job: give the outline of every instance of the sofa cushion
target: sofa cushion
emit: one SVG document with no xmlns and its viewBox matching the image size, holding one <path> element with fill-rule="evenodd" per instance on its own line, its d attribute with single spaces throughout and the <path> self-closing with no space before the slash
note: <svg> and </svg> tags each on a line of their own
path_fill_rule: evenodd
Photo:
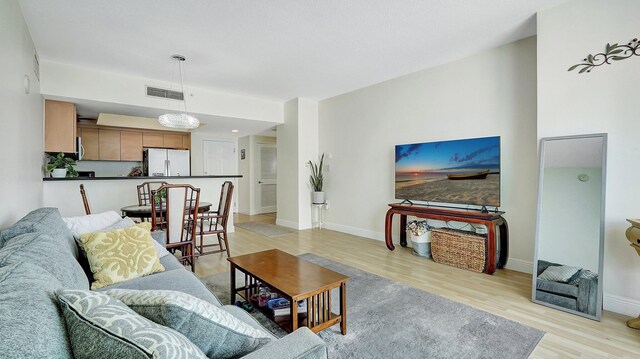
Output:
<svg viewBox="0 0 640 359">
<path fill-rule="evenodd" d="M 6 229 L 0 230 L 0 242 L 4 243 L 19 235 L 27 233 L 40 232 L 45 233 L 55 238 L 59 238 L 65 240 L 73 256 L 77 259 L 79 254 L 78 248 L 72 234 L 63 221 L 58 209 L 44 207 L 31 212 L 14 224 Z"/>
<path fill-rule="evenodd" d="M 154 246 L 149 231 L 143 228 L 135 226 L 106 232 L 95 232 L 81 235 L 82 247 L 87 256 L 93 275 L 94 281 L 90 288 L 96 289 L 119 282 L 137 278 L 154 273 L 164 271 L 164 267 L 160 263 Z"/>
<path fill-rule="evenodd" d="M 99 231 L 116 223 L 122 218 L 116 211 L 110 211 L 101 213 L 72 217 L 64 217 L 63 221 L 70 230 L 75 238 L 79 239 L 82 234 Z"/>
<path fill-rule="evenodd" d="M 108 295 L 121 301 L 137 313 L 161 325 L 174 329 L 184 335 L 204 352 L 210 358 L 233 358 L 242 356 L 272 341 L 272 336 L 247 324 L 221 308 L 182 292 L 167 290 L 133 290 L 114 289 L 104 292 Z"/>
<path fill-rule="evenodd" d="M 202 352 L 184 336 L 176 331 L 157 324 L 139 315 L 119 301 L 101 293 L 79 290 L 61 290 L 57 293 L 69 331 L 69 335 L 75 358 L 186 358 L 206 358 Z"/>
<path fill-rule="evenodd" d="M 538 278 L 543 280 L 559 282 L 566 283 L 573 277 L 580 272 L 581 268 L 569 266 L 562 265 L 560 266 L 550 266 L 539 275 L 538 274 Z"/>
<path fill-rule="evenodd" d="M 26 233 L 12 238 L 0 251 L 0 267 L 10 264 L 15 264 L 23 262 L 28 262 L 41 268 L 59 280 L 64 287 L 78 289 L 89 289 L 89 282 L 81 266 L 68 249 L 66 243 L 58 238 L 54 238 L 41 232 L 35 232 L 33 233 Z"/>
<path fill-rule="evenodd" d="M 277 338 L 270 332 L 252 316 L 248 312 L 241 308 L 234 305 L 223 305 L 222 309 L 237 318 L 256 329 L 263 332 L 268 335 L 274 339 Z"/>
<path fill-rule="evenodd" d="M 56 300 L 55 291 L 61 288 L 62 284 L 44 269 L 27 262 L 23 262 L 0 267 L 0 357 L 7 358 L 72 358 L 71 346 L 67 337 L 64 320 Z"/>
<path fill-rule="evenodd" d="M 160 263 L 162 264 L 166 271 L 174 270 L 179 269 L 184 269 L 184 267 L 176 257 L 170 254 L 171 255 L 165 256 L 160 258 Z"/>
<path fill-rule="evenodd" d="M 218 299 L 197 279 L 195 275 L 185 269 L 176 269 L 155 274 L 119 283 L 103 288 L 98 289 L 98 291 L 105 291 L 111 289 L 126 289 L 149 290 L 173 290 L 180 291 L 201 299 L 218 306 L 222 305 Z"/>
</svg>

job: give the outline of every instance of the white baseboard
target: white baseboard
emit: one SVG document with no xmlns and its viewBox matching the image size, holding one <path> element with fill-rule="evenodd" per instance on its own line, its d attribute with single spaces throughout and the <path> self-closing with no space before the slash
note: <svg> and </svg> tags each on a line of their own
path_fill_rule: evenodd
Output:
<svg viewBox="0 0 640 359">
<path fill-rule="evenodd" d="M 353 235 L 381 241 L 385 240 L 384 232 L 378 232 L 345 225 L 335 223 L 325 222 L 324 227 L 328 229 Z"/>
<path fill-rule="evenodd" d="M 520 272 L 531 274 L 533 273 L 533 262 L 518 259 L 512 258 L 508 258 L 505 268 L 508 269 Z"/>
<path fill-rule="evenodd" d="M 606 310 L 625 315 L 632 317 L 637 317 L 640 313 L 640 301 L 638 300 L 605 293 L 603 296 L 603 304 L 604 310 Z"/>
<path fill-rule="evenodd" d="M 298 230 L 300 230 L 298 222 L 291 221 L 280 219 L 276 219 L 276 225 L 277 225 L 293 229 Z"/>
</svg>

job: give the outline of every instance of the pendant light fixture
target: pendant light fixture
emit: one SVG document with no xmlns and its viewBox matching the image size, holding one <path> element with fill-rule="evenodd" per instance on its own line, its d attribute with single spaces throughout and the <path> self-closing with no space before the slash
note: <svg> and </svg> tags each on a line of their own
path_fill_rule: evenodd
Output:
<svg viewBox="0 0 640 359">
<path fill-rule="evenodd" d="M 198 119 L 188 114 L 187 107 L 187 100 L 186 102 L 187 95 L 184 91 L 182 64 L 186 59 L 183 55 L 173 55 L 172 58 L 178 62 L 181 91 L 183 95 L 184 111 L 183 113 L 166 113 L 158 117 L 159 122 L 163 127 L 182 129 L 194 129 L 199 127 L 200 123 Z"/>
</svg>

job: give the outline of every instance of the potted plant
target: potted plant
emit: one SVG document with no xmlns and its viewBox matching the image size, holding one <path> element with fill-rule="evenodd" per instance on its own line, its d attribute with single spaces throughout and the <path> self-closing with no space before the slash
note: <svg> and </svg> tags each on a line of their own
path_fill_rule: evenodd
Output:
<svg viewBox="0 0 640 359">
<path fill-rule="evenodd" d="M 46 170 L 51 173 L 51 177 L 57 178 L 72 177 L 77 177 L 78 173 L 75 171 L 74 167 L 76 163 L 72 158 L 66 157 L 64 153 L 61 152 L 56 155 L 48 155 L 48 162 L 46 165 Z"/>
<path fill-rule="evenodd" d="M 413 254 L 418 256 L 425 257 L 431 257 L 431 228 L 426 220 L 417 221 L 417 219 L 407 223 L 406 229 L 410 234 L 413 250 Z"/>
<path fill-rule="evenodd" d="M 324 154 L 322 154 L 319 163 L 314 163 L 310 160 L 308 163 L 311 169 L 310 182 L 311 187 L 313 191 L 312 199 L 312 203 L 317 204 L 325 204 L 325 194 L 323 190 L 323 166 Z"/>
</svg>

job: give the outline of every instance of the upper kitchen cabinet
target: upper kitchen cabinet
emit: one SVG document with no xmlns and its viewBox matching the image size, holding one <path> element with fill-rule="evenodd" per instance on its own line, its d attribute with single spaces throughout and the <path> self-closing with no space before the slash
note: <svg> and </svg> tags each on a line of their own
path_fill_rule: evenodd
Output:
<svg viewBox="0 0 640 359">
<path fill-rule="evenodd" d="M 143 147 L 143 132 L 121 131 L 121 139 L 120 160 L 125 161 L 142 161 Z"/>
<path fill-rule="evenodd" d="M 160 148 L 164 147 L 164 137 L 162 133 L 154 132 L 145 132 L 147 131 L 143 132 L 143 147 Z"/>
<path fill-rule="evenodd" d="M 75 104 L 71 103 L 49 100 L 45 100 L 45 127 L 44 125 L 45 139 L 44 148 L 45 152 L 55 152 L 76 153 L 76 108 Z"/>
<path fill-rule="evenodd" d="M 115 160 L 117 161 L 121 159 L 121 130 L 113 130 L 99 129 L 99 160 Z"/>
<path fill-rule="evenodd" d="M 83 156 L 82 157 L 83 160 L 99 160 L 99 133 L 98 129 L 94 128 L 90 128 L 84 127 L 85 128 L 78 127 L 78 133 L 81 138 L 82 147 L 83 147 L 81 151 Z"/>
<path fill-rule="evenodd" d="M 183 148 L 183 143 L 182 134 L 165 133 L 163 136 L 164 136 L 163 143 L 163 148 L 179 149 Z"/>
<path fill-rule="evenodd" d="M 190 150 L 191 148 L 191 135 L 189 134 L 183 134 L 182 137 L 182 147 L 185 149 Z"/>
</svg>

